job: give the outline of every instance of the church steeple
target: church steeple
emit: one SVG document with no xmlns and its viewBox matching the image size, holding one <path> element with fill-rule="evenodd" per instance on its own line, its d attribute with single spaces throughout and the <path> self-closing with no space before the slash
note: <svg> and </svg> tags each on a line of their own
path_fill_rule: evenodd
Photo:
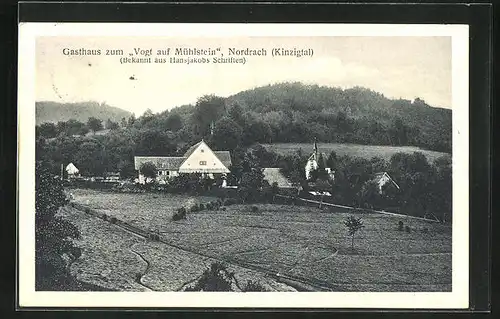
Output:
<svg viewBox="0 0 500 319">
<path fill-rule="evenodd" d="M 318 159 L 318 153 L 317 140 L 318 139 L 314 138 L 314 156 L 317 161 Z"/>
</svg>

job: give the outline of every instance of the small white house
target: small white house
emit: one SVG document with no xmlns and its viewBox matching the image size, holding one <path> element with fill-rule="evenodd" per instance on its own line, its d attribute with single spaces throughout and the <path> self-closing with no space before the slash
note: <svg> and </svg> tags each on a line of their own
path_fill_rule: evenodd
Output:
<svg viewBox="0 0 500 319">
<path fill-rule="evenodd" d="M 68 178 L 73 178 L 79 176 L 79 170 L 73 163 L 69 163 L 66 167 L 66 169 L 65 169 L 67 173 Z"/>
</svg>

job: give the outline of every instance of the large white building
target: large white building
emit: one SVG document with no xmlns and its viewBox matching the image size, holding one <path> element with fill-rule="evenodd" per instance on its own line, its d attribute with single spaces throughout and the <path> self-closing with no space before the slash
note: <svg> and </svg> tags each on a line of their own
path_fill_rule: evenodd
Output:
<svg viewBox="0 0 500 319">
<path fill-rule="evenodd" d="M 182 173 L 200 173 L 211 177 L 215 174 L 226 174 L 230 172 L 229 168 L 231 165 L 231 157 L 229 151 L 213 151 L 203 140 L 189 148 L 185 154 L 181 157 L 165 157 L 143 156 L 138 156 L 134 157 L 135 168 L 139 173 L 139 183 L 149 182 L 141 172 L 141 165 L 149 162 L 155 165 L 158 175 L 155 179 L 160 182 L 165 182 L 169 179 Z"/>
</svg>

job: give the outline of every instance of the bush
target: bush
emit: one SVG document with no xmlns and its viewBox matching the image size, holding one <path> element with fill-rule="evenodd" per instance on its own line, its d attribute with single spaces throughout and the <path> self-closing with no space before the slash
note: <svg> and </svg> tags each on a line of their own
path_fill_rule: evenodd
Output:
<svg viewBox="0 0 500 319">
<path fill-rule="evenodd" d="M 226 211 L 226 207 L 221 207 L 222 212 L 223 211 Z"/>
<path fill-rule="evenodd" d="M 404 225 L 403 221 L 399 221 L 398 224 L 398 229 L 399 231 L 403 231 L 404 229 Z"/>
<path fill-rule="evenodd" d="M 90 213 L 90 209 L 88 208 L 86 208 L 84 209 L 85 213 Z"/>
<path fill-rule="evenodd" d="M 200 210 L 198 205 L 196 204 L 194 204 L 190 209 L 191 212 L 196 212 Z"/>
<path fill-rule="evenodd" d="M 104 214 L 101 216 L 103 220 L 107 221 L 108 220 L 108 216 L 105 214 Z"/>
<path fill-rule="evenodd" d="M 140 273 L 136 273 L 135 276 L 135 281 L 140 284 L 141 284 L 141 282 L 142 274 Z"/>
<path fill-rule="evenodd" d="M 213 209 L 217 210 L 218 209 L 220 205 L 218 201 L 214 201 L 212 202 L 211 203 L 211 204 L 213 208 Z"/>
<path fill-rule="evenodd" d="M 152 241 L 158 241 L 160 240 L 160 236 L 157 234 L 150 234 L 149 237 Z"/>
<path fill-rule="evenodd" d="M 183 207 L 181 207 L 173 214 L 172 218 L 175 222 L 176 221 L 183 219 L 186 219 L 186 209 Z"/>
<path fill-rule="evenodd" d="M 429 232 L 428 228 L 423 228 L 422 232 L 424 233 L 428 233 Z"/>
<path fill-rule="evenodd" d="M 77 259 L 81 257 L 82 253 L 82 249 L 78 247 L 74 246 L 70 249 L 71 253 L 75 259 Z"/>
<path fill-rule="evenodd" d="M 232 281 L 234 274 L 228 271 L 226 266 L 218 262 L 214 262 L 209 268 L 204 271 L 200 278 L 192 287 L 188 287 L 185 291 L 231 291 Z"/>
<path fill-rule="evenodd" d="M 227 198 L 224 203 L 224 206 L 228 206 L 236 204 L 238 204 L 238 200 L 234 198 Z"/>
<path fill-rule="evenodd" d="M 200 203 L 199 206 L 199 210 L 201 211 L 205 209 L 205 205 L 202 203 Z"/>
<path fill-rule="evenodd" d="M 257 282 L 254 282 L 250 280 L 248 280 L 247 283 L 243 289 L 244 292 L 265 292 L 267 291 L 264 286 Z"/>
<path fill-rule="evenodd" d="M 253 213 L 257 213 L 259 210 L 260 209 L 256 206 L 251 206 L 251 210 Z"/>
<path fill-rule="evenodd" d="M 405 226 L 405 230 L 408 234 L 409 233 L 411 232 L 411 228 L 409 226 Z"/>
<path fill-rule="evenodd" d="M 111 220 L 111 223 L 115 224 L 117 222 L 117 218 L 115 217 L 111 217 L 110 222 Z"/>
</svg>

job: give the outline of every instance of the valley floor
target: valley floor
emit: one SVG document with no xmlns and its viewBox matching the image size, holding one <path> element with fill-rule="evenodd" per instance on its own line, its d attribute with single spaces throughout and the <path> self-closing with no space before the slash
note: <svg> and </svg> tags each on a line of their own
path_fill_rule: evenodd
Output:
<svg viewBox="0 0 500 319">
<path fill-rule="evenodd" d="M 72 266 L 72 271 L 79 280 L 111 289 L 130 291 L 179 291 L 197 279 L 213 261 L 225 262 L 241 284 L 251 280 L 262 284 L 270 291 L 319 290 L 342 291 L 451 291 L 451 227 L 436 223 L 377 214 L 362 215 L 365 227 L 356 236 L 353 250 L 343 222 L 349 214 L 323 211 L 313 207 L 292 206 L 272 204 L 255 205 L 259 211 L 252 210 L 250 205 L 233 205 L 224 210 L 188 213 L 186 220 L 173 222 L 170 217 L 177 208 L 211 200 L 210 198 L 165 194 L 122 194 L 76 189 L 72 191 L 76 202 L 143 229 L 159 233 L 164 242 L 149 241 L 117 226 L 70 207 L 64 208 L 60 213 L 80 228 L 82 236 L 77 244 L 83 248 L 83 254 Z M 397 230 L 399 220 L 412 228 L 410 233 Z"/>
</svg>

